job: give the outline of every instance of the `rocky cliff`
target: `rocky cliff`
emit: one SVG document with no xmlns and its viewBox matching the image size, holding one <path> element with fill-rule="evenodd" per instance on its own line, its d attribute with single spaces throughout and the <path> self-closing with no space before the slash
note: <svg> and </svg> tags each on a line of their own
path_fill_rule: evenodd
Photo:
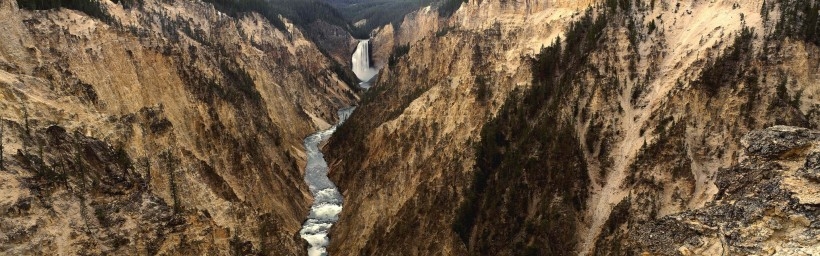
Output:
<svg viewBox="0 0 820 256">
<path fill-rule="evenodd" d="M 444 254 L 456 255 L 465 253 L 466 248 L 450 227 L 465 189 L 469 186 L 472 174 L 474 147 L 478 142 L 478 134 L 486 121 L 503 103 L 509 92 L 530 82 L 531 74 L 525 56 L 537 51 L 543 42 L 551 42 L 583 7 L 566 6 L 532 14 L 522 20 L 517 12 L 482 12 L 483 8 L 499 8 L 504 4 L 487 2 L 481 5 L 466 5 L 449 21 L 430 21 L 439 19 L 437 12 L 426 10 L 409 15 L 405 22 L 419 21 L 427 25 L 402 24 L 402 28 L 435 26 L 441 28 L 403 34 L 419 34 L 411 37 L 398 36 L 395 42 L 410 43 L 409 51 L 395 66 L 382 69 L 379 79 L 346 124 L 339 129 L 326 148 L 331 165 L 331 176 L 344 192 L 346 200 L 337 228 L 332 231 L 331 252 L 339 254 Z M 374 47 L 385 47 L 377 34 Z"/>
<path fill-rule="evenodd" d="M 751 132 L 741 139 L 742 149 L 737 164 L 717 171 L 715 183 L 718 190 L 713 200 L 702 208 L 669 215 L 646 223 L 631 223 L 626 246 L 657 254 L 702 255 L 816 255 L 820 246 L 820 227 L 817 214 L 820 184 L 818 177 L 818 162 L 820 158 L 818 151 L 819 132 L 797 127 L 776 126 Z"/>
<path fill-rule="evenodd" d="M 32 11 L 19 9 L 16 1 L 0 1 L 0 42 L 0 180 L 0 254 L 49 254 L 66 255 L 89 254 L 256 254 L 291 255 L 304 254 L 304 244 L 297 233 L 311 202 L 303 178 L 304 153 L 301 142 L 306 135 L 335 121 L 335 109 L 352 104 L 357 97 L 333 69 L 333 63 L 294 25 L 284 21 L 288 29 L 277 29 L 264 17 L 250 12 L 235 18 L 218 12 L 212 5 L 198 1 L 100 1 L 101 14 L 62 9 Z"/>
<path fill-rule="evenodd" d="M 357 111 L 338 131 L 327 147 L 332 177 L 344 192 L 345 202 L 330 250 L 338 254 L 396 255 L 463 254 L 487 255 L 526 254 L 540 255 L 611 254 L 702 252 L 719 237 L 691 238 L 709 233 L 674 236 L 667 232 L 673 216 L 694 216 L 739 195 L 725 184 L 739 175 L 725 170 L 743 168 L 744 134 L 777 124 L 817 128 L 819 47 L 815 38 L 817 4 L 794 1 L 692 1 L 508 2 L 485 1 L 467 3 L 450 18 L 418 18 L 423 12 L 404 20 L 437 27 L 409 39 L 399 37 L 413 24 L 381 30 L 396 44 L 409 43 L 409 52 L 385 68 Z M 730 241 L 733 253 L 762 253 L 780 251 L 772 248 L 810 248 L 815 242 L 794 242 L 786 236 L 767 236 L 761 241 L 743 236 Z M 706 227 L 739 230 L 754 226 L 760 219 L 713 218 Z M 772 198 L 765 205 L 788 203 L 788 197 Z M 791 230 L 807 230 L 814 217 L 807 217 L 807 224 Z M 757 187 L 756 180 L 739 186 Z M 652 240 L 665 234 L 674 238 Z M 375 47 L 380 47 L 377 33 Z"/>
</svg>

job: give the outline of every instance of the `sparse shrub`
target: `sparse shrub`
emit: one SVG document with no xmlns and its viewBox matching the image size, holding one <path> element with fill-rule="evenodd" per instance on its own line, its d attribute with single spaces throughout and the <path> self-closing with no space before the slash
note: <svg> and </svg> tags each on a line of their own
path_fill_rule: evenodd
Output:
<svg viewBox="0 0 820 256">
<path fill-rule="evenodd" d="M 1 119 L 0 120 L 0 171 L 4 171 L 5 170 L 4 163 L 4 126 L 5 120 Z"/>
<path fill-rule="evenodd" d="M 388 60 L 388 65 L 389 67 L 393 67 L 397 64 L 399 59 L 409 53 L 410 48 L 409 44 L 404 44 L 406 45 L 400 45 L 395 48 L 391 54 Z"/>
<path fill-rule="evenodd" d="M 108 216 L 107 210 L 105 205 L 99 204 L 97 205 L 93 205 L 94 207 L 94 214 L 99 224 L 103 227 L 109 227 L 113 224 L 111 220 Z"/>
<path fill-rule="evenodd" d="M 124 8 L 129 9 L 133 8 L 134 7 L 139 7 L 143 5 L 144 1 L 145 0 L 113 0 L 114 4 L 115 3 L 121 4 Z"/>
<path fill-rule="evenodd" d="M 715 96 L 723 86 L 736 84 L 741 77 L 749 69 L 745 68 L 749 65 L 750 58 L 752 51 L 752 41 L 755 35 L 754 30 L 745 26 L 736 38 L 732 46 L 727 49 L 725 53 L 717 58 L 703 70 L 700 76 L 694 83 L 701 87 L 711 96 Z"/>
<path fill-rule="evenodd" d="M 336 61 L 332 61 L 330 69 L 340 80 L 350 86 L 352 89 L 357 91 L 360 90 L 358 86 L 354 86 L 357 84 L 357 78 L 349 71 Z"/>
<path fill-rule="evenodd" d="M 780 11 L 780 15 L 779 20 L 775 28 L 774 37 L 779 38 L 789 37 L 790 38 L 804 40 L 810 43 L 820 46 L 820 1 L 792 0 L 777 0 Z M 763 16 L 768 18 L 768 11 L 775 5 L 770 1 L 765 1 L 770 5 L 766 5 L 761 10 Z"/>
<path fill-rule="evenodd" d="M 133 164 L 131 159 L 123 147 L 119 147 L 115 150 L 114 155 L 114 157 L 119 167 L 126 169 L 133 169 Z"/>
<path fill-rule="evenodd" d="M 790 102 L 791 106 L 795 108 L 796 109 L 800 109 L 801 103 L 801 99 L 803 92 L 803 90 L 799 90 L 795 92 L 795 96 L 793 98 Z"/>
<path fill-rule="evenodd" d="M 181 205 L 179 198 L 178 189 L 176 179 L 176 171 L 178 159 L 174 157 L 172 152 L 166 151 L 160 154 L 160 158 L 165 161 L 168 172 L 168 177 L 169 189 L 172 197 L 173 203 L 173 209 L 175 214 L 179 214 L 182 210 Z"/>
<path fill-rule="evenodd" d="M 636 85 L 632 88 L 631 97 L 631 104 L 636 105 L 638 100 L 642 94 L 642 91 L 641 86 L 637 85 Z"/>
<path fill-rule="evenodd" d="M 781 79 L 776 87 L 776 92 L 777 98 L 786 101 L 790 98 L 789 97 L 787 86 L 788 82 L 788 77 L 784 75 L 786 74 L 781 74 Z"/>
<path fill-rule="evenodd" d="M 242 98 L 248 99 L 255 103 L 259 103 L 262 99 L 260 94 L 256 89 L 254 80 L 248 72 L 235 63 L 222 62 L 220 67 L 225 76 L 225 80 L 230 86 L 226 88 L 227 98 L 230 102 L 239 104 Z"/>
<path fill-rule="evenodd" d="M 656 28 L 656 24 L 654 20 L 653 20 L 647 25 L 648 33 L 648 34 L 652 34 L 655 30 Z"/>
<path fill-rule="evenodd" d="M 24 169 L 30 170 L 34 172 L 34 176 L 31 178 L 31 182 L 30 184 L 32 189 L 43 190 L 51 188 L 55 185 L 64 183 L 67 178 L 65 174 L 57 172 L 54 168 L 46 163 L 42 157 L 21 152 L 18 152 L 17 158 L 21 160 Z"/>
<path fill-rule="evenodd" d="M 260 254 L 254 250 L 253 245 L 250 241 L 243 241 L 238 235 L 236 230 L 233 235 L 229 242 L 230 243 L 231 255 L 237 255 L 235 256 L 246 255 L 255 255 Z"/>
<path fill-rule="evenodd" d="M 477 100 L 481 102 L 485 102 L 491 98 L 493 92 L 491 86 L 491 82 L 486 76 L 482 75 L 475 76 L 476 92 L 476 96 Z"/>
<path fill-rule="evenodd" d="M 446 35 L 454 28 L 447 26 L 445 26 L 437 31 L 435 35 L 437 37 L 441 37 Z"/>
<path fill-rule="evenodd" d="M 46 10 L 58 8 L 64 8 L 76 10 L 85 13 L 90 16 L 101 20 L 109 24 L 115 22 L 115 19 L 104 9 L 102 7 L 99 0 L 17 0 L 18 6 L 23 9 L 34 10 Z"/>
<path fill-rule="evenodd" d="M 466 0 L 443 0 L 440 4 L 438 8 L 438 12 L 441 17 L 449 17 L 457 11 Z"/>
<path fill-rule="evenodd" d="M 620 8 L 625 12 L 627 12 L 631 11 L 632 5 L 632 1 L 630 0 L 618 0 Z"/>
</svg>

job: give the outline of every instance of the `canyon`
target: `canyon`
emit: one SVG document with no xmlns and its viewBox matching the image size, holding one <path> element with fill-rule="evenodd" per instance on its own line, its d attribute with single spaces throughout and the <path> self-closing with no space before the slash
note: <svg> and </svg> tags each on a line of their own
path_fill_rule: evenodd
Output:
<svg viewBox="0 0 820 256">
<path fill-rule="evenodd" d="M 820 130 L 820 2 L 796 0 L 665 0 L 434 1 L 381 26 L 359 19 L 346 26 L 333 15 L 312 20 L 263 11 L 231 9 L 230 1 L 133 0 L 94 1 L 102 12 L 67 8 L 33 9 L 18 1 L 0 0 L 0 109 L 0 254 L 29 255 L 558 255 L 816 255 L 820 246 Z M 353 37 L 356 23 L 374 27 L 369 39 Z M 324 12 L 325 5 L 315 4 L 313 12 Z"/>
<path fill-rule="evenodd" d="M 798 2 L 788 1 L 469 1 L 448 18 L 429 8 L 409 14 L 398 27 L 389 25 L 373 32 L 374 63 L 387 63 L 356 111 L 337 131 L 325 148 L 332 177 L 346 199 L 329 248 L 332 255 L 553 255 L 799 254 L 810 255 L 817 244 L 813 203 L 800 203 L 789 206 L 796 211 L 772 211 L 773 205 L 789 204 L 789 195 L 755 207 L 761 214 L 739 222 L 740 215 L 703 214 L 710 209 L 739 206 L 728 180 L 726 169 L 748 168 L 741 138 L 750 132 L 775 125 L 817 128 L 818 50 L 816 41 L 785 30 L 779 22 L 794 20 Z M 760 222 L 771 218 L 785 221 L 780 228 L 767 227 Z M 752 238 L 744 235 L 764 227 L 774 231 Z M 407 45 L 407 54 L 397 57 L 394 50 Z M 790 240 L 798 232 L 807 239 L 797 243 Z M 777 171 L 766 178 L 793 177 Z M 808 16 L 816 11 L 814 3 L 807 3 Z M 810 191 L 818 184 L 801 181 Z M 770 164 L 777 158 L 752 164 Z M 744 179 L 749 189 L 757 184 Z"/>
</svg>

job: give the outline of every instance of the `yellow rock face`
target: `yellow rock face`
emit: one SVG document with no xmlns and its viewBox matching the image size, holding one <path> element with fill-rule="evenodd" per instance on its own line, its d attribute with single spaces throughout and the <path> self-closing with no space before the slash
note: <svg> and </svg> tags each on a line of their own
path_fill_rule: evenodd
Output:
<svg viewBox="0 0 820 256">
<path fill-rule="evenodd" d="M 304 253 L 301 239 L 296 235 L 311 202 L 301 174 L 304 163 L 301 141 L 305 136 L 335 120 L 335 109 L 352 104 L 357 96 L 329 68 L 331 62 L 291 24 L 288 31 L 275 30 L 265 18 L 252 14 L 232 19 L 200 1 L 146 1 L 141 8 L 126 9 L 107 0 L 102 3 L 119 24 L 106 23 L 69 9 L 38 11 L 18 10 L 15 1 L 1 1 L 2 29 L 0 49 L 0 111 L 5 171 L 0 171 L 0 194 L 9 195 L 0 201 L 3 234 L 16 234 L 0 237 L 0 252 L 15 254 L 52 254 L 68 255 L 84 253 L 125 254 L 163 253 L 170 254 L 227 254 L 231 250 L 289 255 Z M 74 142 L 55 144 L 56 137 Z M 42 160 L 43 166 L 30 164 Z"/>
<path fill-rule="evenodd" d="M 330 248 L 332 253 L 446 255 L 485 254 L 523 254 L 528 247 L 545 248 L 545 242 L 534 238 L 541 234 L 565 230 L 541 230 L 537 227 L 551 221 L 544 211 L 562 198 L 549 198 L 545 193 L 550 187 L 530 190 L 525 195 L 508 193 L 516 188 L 498 188 L 499 194 L 485 195 L 483 222 L 475 225 L 470 241 L 463 241 L 452 228 L 459 205 L 467 199 L 475 170 L 475 147 L 479 145 L 481 128 L 493 118 L 514 89 L 529 89 L 532 79 L 528 59 L 567 31 L 567 24 L 581 17 L 590 5 L 597 18 L 607 7 L 591 1 L 471 1 L 449 18 L 439 18 L 434 10 L 422 10 L 408 15 L 399 29 L 388 26 L 374 33 L 375 57 L 384 63 L 393 46 L 410 44 L 410 51 L 395 68 L 382 68 L 371 102 L 364 102 L 348 122 L 353 132 L 346 134 L 343 128 L 328 146 L 332 177 L 342 189 L 346 199 Z M 715 95 L 708 95 L 697 81 L 703 71 L 719 56 L 726 54 L 744 26 L 755 30 L 752 53 L 758 57 L 764 44 L 763 34 L 772 32 L 772 20 L 764 21 L 760 14 L 761 0 L 738 4 L 730 1 L 681 1 L 680 5 L 657 0 L 653 9 L 644 1 L 629 17 L 616 16 L 581 66 L 564 103 L 556 111 L 573 129 L 571 133 L 582 146 L 590 184 L 580 212 L 561 215 L 577 219 L 576 240 L 555 242 L 572 244 L 576 249 L 572 254 L 588 255 L 606 251 L 625 243 L 624 233 L 641 224 L 679 213 L 701 209 L 714 200 L 718 171 L 737 164 L 742 154 L 741 137 L 752 130 L 783 123 L 817 126 L 817 97 L 807 95 L 817 93 L 818 48 L 810 43 L 785 40 L 770 44 L 770 61 L 751 60 L 742 73 L 758 72 L 758 78 L 724 84 Z M 489 180 L 506 179 L 520 186 L 544 182 L 531 177 L 545 170 L 501 170 Z M 788 77 L 788 97 L 798 97 L 797 106 L 787 106 L 774 95 L 781 77 Z M 615 206 L 622 202 L 629 206 L 629 224 L 610 224 Z M 715 252 L 721 245 L 716 235 L 703 239 L 705 246 L 685 249 L 694 254 Z M 811 189 L 798 182 L 786 180 L 804 202 L 815 202 Z M 630 42 L 629 19 L 638 25 L 635 43 Z M 487 82 L 491 93 L 482 100 L 477 91 Z M 675 253 L 684 244 L 669 242 L 667 253 Z M 628 252 L 639 254 L 646 249 L 637 246 Z M 519 159 L 541 157 L 534 152 Z M 652 34 L 647 30 L 651 21 L 656 26 Z M 527 209 L 510 208 L 526 204 Z M 530 122 L 538 123 L 537 113 Z"/>
</svg>

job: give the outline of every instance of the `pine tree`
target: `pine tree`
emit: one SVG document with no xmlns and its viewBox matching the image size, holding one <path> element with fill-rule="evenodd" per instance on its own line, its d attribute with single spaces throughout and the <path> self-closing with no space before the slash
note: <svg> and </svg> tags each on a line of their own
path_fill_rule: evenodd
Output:
<svg viewBox="0 0 820 256">
<path fill-rule="evenodd" d="M 4 167 L 4 160 L 3 155 L 4 157 L 3 135 L 4 130 L 3 127 L 3 121 L 4 120 L 0 119 L 0 171 L 5 170 Z"/>
<path fill-rule="evenodd" d="M 178 192 L 178 188 L 176 183 L 176 179 L 175 160 L 172 153 L 168 151 L 164 153 L 164 157 L 166 161 L 167 167 L 169 174 L 169 188 L 173 202 L 173 209 L 175 214 L 179 214 L 182 208 L 181 207 Z"/>
</svg>

